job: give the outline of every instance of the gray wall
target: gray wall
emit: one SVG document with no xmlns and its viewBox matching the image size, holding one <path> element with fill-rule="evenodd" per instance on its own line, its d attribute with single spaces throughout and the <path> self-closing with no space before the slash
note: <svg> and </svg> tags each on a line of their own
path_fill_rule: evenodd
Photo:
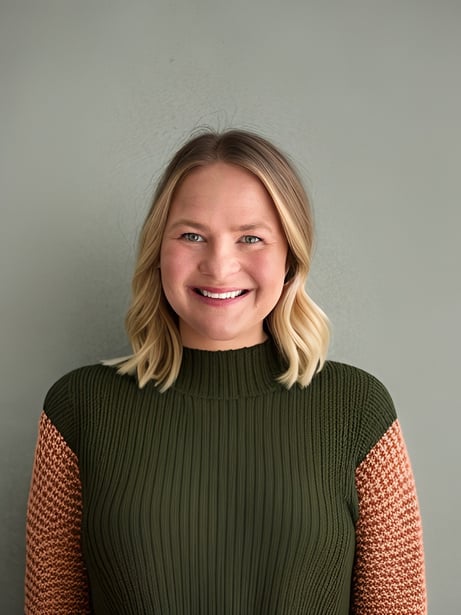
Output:
<svg viewBox="0 0 461 615">
<path fill-rule="evenodd" d="M 1 160 L 0 281 L 1 404 L 0 409 L 0 613 L 21 612 L 24 556 L 24 515 L 39 412 L 46 389 L 69 368 L 126 352 L 123 324 L 137 236 L 154 184 L 164 162 L 195 126 L 254 128 L 272 138 L 295 158 L 314 198 L 318 243 L 309 290 L 330 316 L 335 330 L 330 357 L 362 366 L 383 380 L 395 399 L 414 465 L 424 523 L 431 612 L 447 615 L 460 612 L 459 441 L 460 253 L 459 172 L 461 160 L 460 108 L 461 4 L 454 1 L 405 0 L 401 2 L 290 0 L 284 3 L 264 0 L 222 2 L 217 0 L 129 1 L 3 0 L 0 5 Z"/>
</svg>

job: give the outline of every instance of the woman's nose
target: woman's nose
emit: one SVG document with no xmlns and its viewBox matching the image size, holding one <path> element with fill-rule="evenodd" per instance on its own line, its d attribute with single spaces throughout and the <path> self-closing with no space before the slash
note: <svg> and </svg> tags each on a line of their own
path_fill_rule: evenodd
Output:
<svg viewBox="0 0 461 615">
<path fill-rule="evenodd" d="M 201 261 L 199 265 L 199 269 L 201 273 L 210 277 L 216 282 L 224 282 L 232 275 L 238 272 L 241 268 L 237 253 L 234 245 L 229 245 L 222 243 L 218 245 L 209 243 Z"/>
</svg>

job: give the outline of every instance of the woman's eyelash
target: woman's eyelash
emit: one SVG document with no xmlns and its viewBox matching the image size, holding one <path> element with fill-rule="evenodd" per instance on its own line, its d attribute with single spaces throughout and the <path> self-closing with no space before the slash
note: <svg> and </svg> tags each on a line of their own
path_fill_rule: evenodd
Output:
<svg viewBox="0 0 461 615">
<path fill-rule="evenodd" d="M 188 241 L 194 242 L 198 242 L 203 241 L 203 240 L 202 236 L 197 233 L 191 232 L 186 232 L 181 235 L 181 239 L 182 238 Z"/>
<path fill-rule="evenodd" d="M 185 240 L 189 242 L 196 243 L 205 241 L 202 235 L 194 232 L 185 232 L 187 233 L 182 233 L 180 237 Z M 240 243 L 249 244 L 256 244 L 262 242 L 262 238 L 255 235 L 243 235 L 239 240 Z"/>
<path fill-rule="evenodd" d="M 246 235 L 241 238 L 242 242 L 245 243 L 252 244 L 261 242 L 262 240 L 260 237 L 252 235 Z"/>
</svg>

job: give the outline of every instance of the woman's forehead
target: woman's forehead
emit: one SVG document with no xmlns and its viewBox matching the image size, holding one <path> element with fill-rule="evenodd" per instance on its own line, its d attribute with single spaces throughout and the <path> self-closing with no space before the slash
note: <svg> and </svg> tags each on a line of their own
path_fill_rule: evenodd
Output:
<svg viewBox="0 0 461 615">
<path fill-rule="evenodd" d="M 236 216 L 233 222 L 236 226 L 241 225 L 249 226 L 259 224 L 265 220 L 269 222 L 280 219 L 272 199 L 262 182 L 251 172 L 241 167 L 224 163 L 214 163 L 214 164 L 194 169 L 183 179 L 174 194 L 170 204 L 170 217 L 187 216 L 201 217 L 220 215 Z M 243 216 L 245 220 L 240 220 L 238 216 Z"/>
</svg>

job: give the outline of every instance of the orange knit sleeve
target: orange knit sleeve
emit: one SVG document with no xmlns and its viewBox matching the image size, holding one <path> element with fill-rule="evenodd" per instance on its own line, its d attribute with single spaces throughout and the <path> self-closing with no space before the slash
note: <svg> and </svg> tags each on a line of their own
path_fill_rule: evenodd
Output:
<svg viewBox="0 0 461 615">
<path fill-rule="evenodd" d="M 361 615 L 426 615 L 427 607 L 421 521 L 412 470 L 398 420 L 396 420 L 355 471 L 360 513 L 356 528 L 356 559 L 353 581 L 353 595 L 352 614 Z"/>
<path fill-rule="evenodd" d="M 87 578 L 80 543 L 82 506 L 81 497 L 81 486 L 77 458 L 46 415 L 42 413 L 40 420 L 38 440 L 35 455 L 27 512 L 26 552 L 25 601 L 25 615 L 87 614 L 91 613 Z"/>
</svg>

